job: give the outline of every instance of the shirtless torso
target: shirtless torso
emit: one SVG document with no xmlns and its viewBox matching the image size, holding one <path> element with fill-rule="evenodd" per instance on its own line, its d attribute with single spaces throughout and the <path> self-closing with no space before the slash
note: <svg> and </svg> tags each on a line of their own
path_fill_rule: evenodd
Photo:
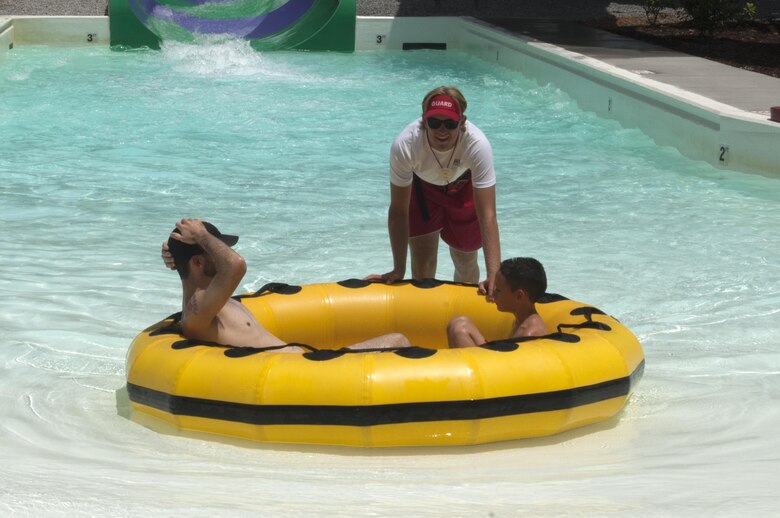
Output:
<svg viewBox="0 0 780 518">
<path fill-rule="evenodd" d="M 182 326 L 185 336 L 196 339 L 232 346 L 262 348 L 283 345 L 287 343 L 271 333 L 261 325 L 244 305 L 232 298 L 227 301 L 207 327 L 188 326 L 188 317 L 193 316 L 198 312 L 200 306 L 199 299 L 203 297 L 203 290 L 198 290 L 188 302 L 182 316 Z M 281 352 L 302 352 L 302 348 L 295 346 L 289 346 Z"/>
<path fill-rule="evenodd" d="M 512 336 L 516 338 L 531 336 L 543 336 L 549 333 L 548 328 L 538 313 L 533 313 L 526 318 L 522 322 L 516 319 Z"/>
</svg>

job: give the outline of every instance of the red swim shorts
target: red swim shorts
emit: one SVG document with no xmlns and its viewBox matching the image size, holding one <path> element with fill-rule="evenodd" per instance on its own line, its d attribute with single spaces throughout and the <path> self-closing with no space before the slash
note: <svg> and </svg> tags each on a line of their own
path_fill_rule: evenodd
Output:
<svg viewBox="0 0 780 518">
<path fill-rule="evenodd" d="M 441 237 L 450 247 L 463 252 L 477 251 L 482 245 L 480 229 L 475 207 L 473 190 L 470 178 L 462 178 L 448 186 L 438 186 L 424 181 L 415 175 L 409 210 L 409 236 L 415 237 L 441 231 Z M 422 203 L 420 199 L 421 193 L 423 198 Z"/>
</svg>

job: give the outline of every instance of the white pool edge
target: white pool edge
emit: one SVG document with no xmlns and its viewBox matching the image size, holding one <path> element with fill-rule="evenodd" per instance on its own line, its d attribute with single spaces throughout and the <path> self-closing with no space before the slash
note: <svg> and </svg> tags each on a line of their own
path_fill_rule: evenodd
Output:
<svg viewBox="0 0 780 518">
<path fill-rule="evenodd" d="M 553 84 L 575 100 L 582 109 L 617 121 L 626 128 L 638 128 L 661 146 L 673 146 L 689 158 L 705 161 L 719 168 L 755 173 L 780 179 L 780 124 L 769 121 L 761 115 L 745 111 L 553 45 L 528 39 L 469 17 L 357 17 L 355 51 L 401 50 L 405 43 L 445 43 L 448 50 L 459 50 L 522 73 L 542 84 Z M 71 46 L 110 45 L 109 17 L 70 17 L 0 16 L 0 59 L 15 47 L 26 45 Z"/>
</svg>

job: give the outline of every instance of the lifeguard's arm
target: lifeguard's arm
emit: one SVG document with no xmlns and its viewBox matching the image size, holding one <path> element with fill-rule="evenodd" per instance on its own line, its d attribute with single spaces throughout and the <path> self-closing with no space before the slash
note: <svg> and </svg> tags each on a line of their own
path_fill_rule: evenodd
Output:
<svg viewBox="0 0 780 518">
<path fill-rule="evenodd" d="M 499 231 L 496 214 L 496 204 L 495 185 L 484 188 L 474 188 L 474 198 L 483 244 L 483 248 L 486 270 L 486 280 L 480 283 L 480 288 L 492 301 L 496 274 L 500 266 L 501 257 Z"/>
<path fill-rule="evenodd" d="M 215 317 L 225 305 L 234 292 L 246 272 L 246 264 L 243 258 L 223 242 L 209 233 L 202 224 L 200 220 L 185 219 L 175 225 L 182 235 L 171 234 L 174 238 L 179 238 L 182 242 L 199 244 L 213 261 L 216 273 L 213 279 L 205 290 L 197 292 L 187 304 L 183 325 L 186 332 L 200 334 L 208 332 L 215 323 Z"/>
<path fill-rule="evenodd" d="M 393 270 L 382 275 L 372 275 L 365 278 L 368 280 L 381 280 L 389 284 L 403 279 L 405 275 L 409 237 L 409 205 L 411 197 L 411 186 L 402 187 L 391 184 L 391 198 L 388 213 L 388 229 L 393 259 Z"/>
</svg>

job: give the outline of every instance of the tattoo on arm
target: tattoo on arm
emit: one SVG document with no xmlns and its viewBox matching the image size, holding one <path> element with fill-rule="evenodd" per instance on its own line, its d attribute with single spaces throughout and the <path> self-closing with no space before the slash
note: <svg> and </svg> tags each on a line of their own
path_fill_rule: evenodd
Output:
<svg viewBox="0 0 780 518">
<path fill-rule="evenodd" d="M 188 303 L 188 313 L 191 314 L 197 314 L 198 312 L 198 303 L 194 296 Z"/>
</svg>

